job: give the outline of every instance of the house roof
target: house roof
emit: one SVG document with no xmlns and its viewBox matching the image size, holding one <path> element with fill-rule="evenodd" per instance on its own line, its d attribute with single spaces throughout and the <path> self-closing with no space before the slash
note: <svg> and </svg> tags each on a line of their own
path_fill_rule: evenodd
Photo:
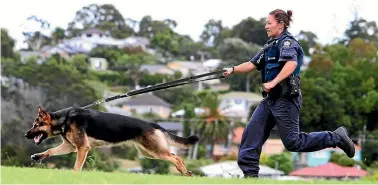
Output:
<svg viewBox="0 0 378 185">
<path fill-rule="evenodd" d="M 147 93 L 145 94 L 137 95 L 133 97 L 132 97 L 127 101 L 124 103 L 125 105 L 134 106 L 142 106 L 140 105 L 147 106 L 156 106 L 171 107 L 171 105 L 162 99 L 156 96 L 151 93 Z"/>
<path fill-rule="evenodd" d="M 180 122 L 157 122 L 158 125 L 159 123 L 159 125 L 167 130 L 172 131 L 183 131 L 183 124 Z"/>
<path fill-rule="evenodd" d="M 140 67 L 140 71 L 146 71 L 150 73 L 158 73 L 169 74 L 173 75 L 174 73 L 174 71 L 167 67 L 167 66 L 159 64 L 142 64 Z"/>
<path fill-rule="evenodd" d="M 106 32 L 99 29 L 93 28 L 92 29 L 88 29 L 81 32 L 80 34 L 101 34 L 106 35 Z"/>
<path fill-rule="evenodd" d="M 291 172 L 290 175 L 295 176 L 301 176 L 322 177 L 343 177 L 347 176 L 352 177 L 359 177 L 366 176 L 367 172 L 363 170 L 361 170 L 355 167 L 347 167 L 341 166 L 331 162 L 315 167 L 310 167 L 304 168 Z"/>
<path fill-rule="evenodd" d="M 20 51 L 20 53 L 21 57 L 25 58 L 33 56 L 39 56 L 42 54 L 38 51 Z"/>
<path fill-rule="evenodd" d="M 242 99 L 246 99 L 250 101 L 261 101 L 263 98 L 261 94 L 253 93 L 249 92 L 245 92 L 231 91 L 233 92 L 224 93 L 226 94 L 222 94 L 218 97 L 221 99 L 232 99 L 237 98 Z"/>
<path fill-rule="evenodd" d="M 107 112 L 117 114 L 128 116 L 132 116 L 130 112 L 126 111 L 123 109 L 119 107 L 109 105 L 105 104 L 104 103 L 104 108 L 105 108 Z"/>
<path fill-rule="evenodd" d="M 125 39 L 124 40 L 125 45 L 149 45 L 150 43 L 149 39 L 145 37 L 131 36 L 129 37 L 128 37 Z"/>
<path fill-rule="evenodd" d="M 195 70 L 199 70 L 199 69 L 203 68 L 203 66 L 201 62 L 189 61 L 171 61 L 173 62 L 168 62 L 167 66 L 171 68 L 183 68 Z"/>
</svg>

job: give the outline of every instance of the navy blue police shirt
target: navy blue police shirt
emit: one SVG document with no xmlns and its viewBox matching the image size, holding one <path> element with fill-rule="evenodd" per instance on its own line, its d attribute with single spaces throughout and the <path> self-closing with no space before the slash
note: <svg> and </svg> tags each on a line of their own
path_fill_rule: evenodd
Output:
<svg viewBox="0 0 378 185">
<path fill-rule="evenodd" d="M 303 61 L 303 57 L 304 53 L 302 48 L 292 35 L 288 32 L 284 31 L 281 35 L 273 39 L 270 39 L 267 43 L 268 47 L 265 51 L 261 51 L 253 57 L 250 61 L 256 66 L 258 71 L 261 71 L 261 76 L 263 84 L 264 83 L 272 81 L 279 73 L 283 67 L 286 61 L 296 61 L 298 64 L 293 74 L 295 75 L 299 75 L 301 66 Z M 264 53 L 263 57 L 260 60 L 260 56 Z"/>
</svg>

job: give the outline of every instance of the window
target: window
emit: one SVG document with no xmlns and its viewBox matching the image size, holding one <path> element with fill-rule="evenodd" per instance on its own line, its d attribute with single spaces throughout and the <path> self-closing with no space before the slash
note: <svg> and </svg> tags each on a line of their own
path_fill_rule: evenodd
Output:
<svg viewBox="0 0 378 185">
<path fill-rule="evenodd" d="M 240 99 L 235 99 L 235 104 L 241 104 L 242 102 L 242 100 Z"/>
<path fill-rule="evenodd" d="M 101 61 L 97 61 L 96 64 L 96 69 L 101 69 L 102 63 Z"/>
</svg>

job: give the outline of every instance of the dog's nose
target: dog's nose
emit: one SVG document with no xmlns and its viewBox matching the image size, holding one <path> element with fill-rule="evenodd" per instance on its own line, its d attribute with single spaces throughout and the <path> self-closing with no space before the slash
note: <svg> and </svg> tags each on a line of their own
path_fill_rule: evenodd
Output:
<svg viewBox="0 0 378 185">
<path fill-rule="evenodd" d="M 25 135 L 24 133 L 24 137 L 28 138 L 27 137 L 27 132 Z"/>
</svg>

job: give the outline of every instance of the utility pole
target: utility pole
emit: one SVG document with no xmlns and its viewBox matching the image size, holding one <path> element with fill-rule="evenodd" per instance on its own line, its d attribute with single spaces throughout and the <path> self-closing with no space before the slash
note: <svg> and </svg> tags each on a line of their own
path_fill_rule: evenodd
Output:
<svg viewBox="0 0 378 185">
<path fill-rule="evenodd" d="M 193 154 L 192 156 L 193 152 L 193 146 L 190 146 L 188 152 L 188 160 L 194 159 L 193 158 Z M 192 124 L 190 127 L 190 135 L 193 135 L 194 134 L 194 130 Z"/>
<path fill-rule="evenodd" d="M 361 148 L 363 148 L 364 144 L 365 146 L 366 136 L 366 123 L 363 127 L 362 139 L 362 143 Z"/>
</svg>

